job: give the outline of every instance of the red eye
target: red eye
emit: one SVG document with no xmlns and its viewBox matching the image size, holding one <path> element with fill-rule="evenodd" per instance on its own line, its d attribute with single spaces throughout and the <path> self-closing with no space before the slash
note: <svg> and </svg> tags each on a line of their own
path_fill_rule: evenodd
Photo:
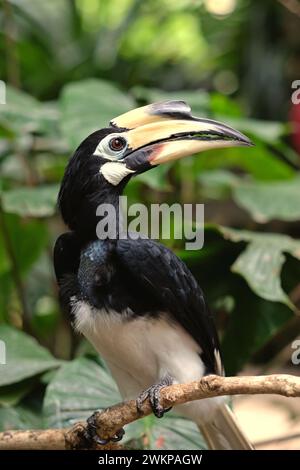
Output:
<svg viewBox="0 0 300 470">
<path fill-rule="evenodd" d="M 126 140 L 122 137 L 115 137 L 110 140 L 109 145 L 110 149 L 114 151 L 119 151 L 125 148 L 126 146 Z"/>
</svg>

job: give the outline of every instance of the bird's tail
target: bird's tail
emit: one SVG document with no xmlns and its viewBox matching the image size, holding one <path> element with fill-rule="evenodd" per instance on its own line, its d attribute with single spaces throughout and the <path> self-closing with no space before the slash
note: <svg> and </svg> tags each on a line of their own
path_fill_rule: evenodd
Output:
<svg viewBox="0 0 300 470">
<path fill-rule="evenodd" d="M 223 405 L 219 407 L 217 412 L 214 417 L 213 421 L 203 424 L 197 424 L 209 448 L 213 450 L 253 450 L 254 448 L 241 430 L 231 409 L 225 403 Z"/>
</svg>

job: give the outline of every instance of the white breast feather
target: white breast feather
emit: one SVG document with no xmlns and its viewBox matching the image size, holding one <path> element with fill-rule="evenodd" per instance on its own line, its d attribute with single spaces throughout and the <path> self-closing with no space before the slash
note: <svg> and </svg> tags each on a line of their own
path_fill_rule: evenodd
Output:
<svg viewBox="0 0 300 470">
<path fill-rule="evenodd" d="M 113 311 L 97 310 L 89 306 L 86 302 L 77 301 L 75 296 L 72 300 L 72 308 L 75 319 L 75 329 L 83 334 L 93 345 L 109 366 L 124 399 L 135 399 L 141 391 L 158 382 L 162 377 L 168 373 L 174 378 L 176 383 L 184 383 L 198 379 L 203 376 L 205 368 L 199 355 L 202 351 L 192 337 L 178 324 L 171 324 L 163 313 L 159 318 L 154 319 L 142 317 L 131 318 L 132 312 L 128 311 L 121 314 Z M 210 411 L 216 408 L 221 399 L 209 399 L 195 402 L 179 407 L 181 413 L 194 419 L 196 415 L 210 416 Z"/>
</svg>

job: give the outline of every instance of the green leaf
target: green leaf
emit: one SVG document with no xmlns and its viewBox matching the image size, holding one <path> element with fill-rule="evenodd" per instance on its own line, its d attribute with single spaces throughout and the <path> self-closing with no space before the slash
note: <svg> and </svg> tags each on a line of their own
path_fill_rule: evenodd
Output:
<svg viewBox="0 0 300 470">
<path fill-rule="evenodd" d="M 46 426 L 51 427 L 62 427 L 70 425 L 77 420 L 85 419 L 95 410 L 107 407 L 121 400 L 115 384 L 108 372 L 94 361 L 84 357 L 80 357 L 64 365 L 57 373 L 47 388 L 44 403 L 44 411 L 46 419 Z"/>
<path fill-rule="evenodd" d="M 2 126 L 17 133 L 22 133 L 37 132 L 51 134 L 55 133 L 56 124 L 58 120 L 58 111 L 53 103 L 49 104 L 43 104 L 41 103 L 33 97 L 8 85 L 7 88 L 6 99 L 7 103 L 4 105 L 0 105 L 0 122 Z"/>
<path fill-rule="evenodd" d="M 246 134 L 252 135 L 262 140 L 266 143 L 273 145 L 278 142 L 279 142 L 281 138 L 289 133 L 288 125 L 278 122 L 265 121 L 261 121 L 253 119 L 241 118 L 235 119 L 231 118 L 227 119 L 222 117 L 219 119 L 226 119 L 227 124 L 240 130 Z"/>
<path fill-rule="evenodd" d="M 38 258 L 48 242 L 48 234 L 46 225 L 40 221 L 23 221 L 18 216 L 10 214 L 5 214 L 5 222 L 18 267 L 22 275 L 27 272 L 27 271 Z M 11 268 L 11 261 L 7 253 L 2 233 L 0 231 L 0 260 L 3 255 L 4 262 L 0 263 L 3 272 L 8 272 Z"/>
<path fill-rule="evenodd" d="M 256 296 L 241 278 L 240 282 L 236 282 L 231 292 L 234 296 L 235 302 L 234 310 L 230 315 L 222 341 L 221 347 L 227 375 L 234 375 L 242 369 L 249 361 L 253 355 L 277 334 L 292 317 L 294 315 L 288 307 L 282 304 L 264 300 Z"/>
<path fill-rule="evenodd" d="M 217 169 L 210 171 L 204 171 L 199 174 L 198 179 L 201 184 L 201 193 L 205 198 L 218 199 L 229 198 L 231 195 L 232 189 L 242 181 L 239 177 L 232 172 L 227 170 Z"/>
<path fill-rule="evenodd" d="M 234 100 L 225 95 L 215 92 L 210 94 L 210 100 L 211 110 L 215 116 L 224 116 L 225 122 L 228 122 L 228 117 L 233 118 L 238 118 L 239 120 L 242 116 L 242 112 L 240 107 L 238 103 Z"/>
<path fill-rule="evenodd" d="M 232 271 L 242 275 L 246 280 L 253 291 L 261 297 L 269 301 L 286 303 L 289 307 L 293 308 L 293 307 L 287 295 L 282 289 L 280 275 L 283 263 L 286 261 L 280 249 L 274 249 L 274 245 L 268 243 L 268 240 L 264 243 L 259 241 L 250 243 L 246 249 L 238 258 L 232 267 Z"/>
<path fill-rule="evenodd" d="M 35 383 L 35 379 L 30 378 L 14 384 L 0 387 L 0 406 L 14 406 L 18 404 L 24 396 L 28 394 L 33 387 Z"/>
<path fill-rule="evenodd" d="M 79 420 L 83 420 L 89 417 L 95 410 L 105 408 L 121 401 L 116 385 L 106 368 L 92 360 L 84 357 L 80 357 L 65 365 L 57 372 L 47 388 L 44 403 L 44 413 L 46 421 L 46 427 L 61 427 L 68 426 Z M 158 421 L 154 416 L 150 416 L 126 426 L 126 432 L 124 440 L 139 439 L 146 435 L 151 448 L 178 449 L 186 449 L 205 448 L 198 430 L 194 424 L 180 417 L 166 415 L 165 420 Z"/>
<path fill-rule="evenodd" d="M 193 422 L 178 416 L 171 414 L 165 416 L 163 420 L 159 421 L 156 419 L 151 430 L 151 438 L 150 442 L 152 443 L 151 447 L 152 449 L 181 450 L 189 450 L 206 449 L 207 447 L 204 440 L 197 427 Z"/>
<path fill-rule="evenodd" d="M 31 429 L 42 429 L 42 418 L 37 411 L 33 410 L 29 407 L 25 405 L 20 405 L 15 407 L 0 407 L 0 431 L 4 431 L 20 429 L 26 430 Z"/>
<path fill-rule="evenodd" d="M 60 100 L 61 106 L 61 129 L 71 148 L 78 146 L 81 141 L 94 131 L 108 126 L 110 121 L 115 117 L 135 107 L 134 101 L 112 84 L 103 80 L 95 79 L 89 79 L 69 84 L 64 87 Z"/>
<path fill-rule="evenodd" d="M 2 194 L 3 209 L 7 212 L 17 214 L 23 217 L 43 217 L 52 216 L 55 212 L 58 191 L 59 187 L 56 185 L 47 185 L 33 188 L 26 187 L 22 187 L 5 191 Z"/>
<path fill-rule="evenodd" d="M 133 423 L 126 427 L 126 432 L 125 436 L 128 441 L 139 439 L 138 449 L 144 447 L 152 449 L 171 450 L 187 450 L 206 449 L 206 445 L 196 425 L 191 421 L 177 415 L 173 411 L 165 415 L 163 419 L 159 420 L 152 415 L 146 417 Z"/>
<path fill-rule="evenodd" d="M 205 229 L 205 244 L 202 250 L 191 252 L 185 251 L 179 253 L 182 259 L 186 262 L 201 286 L 210 305 L 220 312 L 221 299 L 223 304 L 221 308 L 221 326 L 224 322 L 223 318 L 226 318 L 226 327 L 222 337 L 222 351 L 227 374 L 236 374 L 250 360 L 253 355 L 279 332 L 294 315 L 293 311 L 285 304 L 262 299 L 259 294 L 253 291 L 243 276 L 231 270 L 231 266 L 243 255 L 246 243 L 252 243 L 253 237 L 262 237 L 262 242 L 265 234 L 235 230 L 209 225 Z M 277 243 L 278 249 L 283 243 L 295 256 L 293 265 L 300 265 L 298 260 L 300 256 L 299 242 L 288 237 L 283 241 L 280 235 L 269 234 L 275 239 L 278 235 Z M 291 272 L 290 262 L 291 256 L 285 265 L 282 276 L 284 285 L 289 293 L 294 288 L 299 277 L 295 271 Z M 225 308 L 224 301 L 226 297 L 231 299 L 229 308 Z M 268 273 L 271 277 L 267 282 L 272 282 L 272 274 Z M 293 277 L 287 283 L 288 277 Z M 254 271 L 253 276 L 257 276 Z"/>
<path fill-rule="evenodd" d="M 280 160 L 263 142 L 257 141 L 255 147 L 247 148 L 228 148 L 206 151 L 193 158 L 195 159 L 195 175 L 203 171 L 228 168 L 240 168 L 246 171 L 258 180 L 266 181 L 292 179 L 296 172 L 286 163 Z"/>
<path fill-rule="evenodd" d="M 170 190 L 170 186 L 168 182 L 167 174 L 170 168 L 170 165 L 165 165 L 157 166 L 157 167 L 148 172 L 146 172 L 140 175 L 131 182 L 131 184 L 138 184 L 143 183 L 154 190 L 161 191 L 165 191 Z"/>
<path fill-rule="evenodd" d="M 199 431 L 195 423 L 186 419 L 171 414 L 165 417 L 165 419 L 160 422 L 156 420 L 152 430 L 152 449 L 181 450 L 187 450 L 206 449 L 207 447 L 202 436 Z"/>
<path fill-rule="evenodd" d="M 248 247 L 239 256 L 232 267 L 233 272 L 237 273 L 245 279 L 253 291 L 261 298 L 275 302 L 281 302 L 293 309 L 294 308 L 287 295 L 282 289 L 280 277 L 282 266 L 285 261 L 284 253 L 289 253 L 296 258 L 300 260 L 300 240 L 295 240 L 288 236 L 284 235 L 269 233 L 260 233 L 245 231 L 240 231 L 223 227 L 220 229 L 226 239 L 236 242 L 244 241 L 249 243 Z"/>
<path fill-rule="evenodd" d="M 266 182 L 251 180 L 249 178 L 239 177 L 228 170 L 216 170 L 210 171 L 203 171 L 198 178 L 201 183 L 202 189 L 202 193 L 207 197 L 218 199 L 229 197 L 232 192 L 232 197 L 237 204 L 249 212 L 254 220 L 259 223 L 265 223 L 274 219 L 288 221 L 286 222 L 300 220 L 300 178 L 298 177 L 281 181 L 270 181 Z"/>
<path fill-rule="evenodd" d="M 249 211 L 256 222 L 263 223 L 267 222 L 273 219 L 288 221 L 295 221 L 300 219 L 300 177 L 290 180 L 278 182 L 261 183 L 245 183 L 237 185 L 233 188 L 233 197 L 237 204 Z"/>
<path fill-rule="evenodd" d="M 0 366 L 1 370 L 0 379 L 0 386 L 4 386 L 16 383 L 30 377 L 33 377 L 48 370 L 59 366 L 60 362 L 55 359 L 50 353 L 50 352 L 38 344 L 36 340 L 23 332 L 7 325 L 3 324 L 0 327 L 0 339 L 6 344 L 6 364 Z"/>
</svg>

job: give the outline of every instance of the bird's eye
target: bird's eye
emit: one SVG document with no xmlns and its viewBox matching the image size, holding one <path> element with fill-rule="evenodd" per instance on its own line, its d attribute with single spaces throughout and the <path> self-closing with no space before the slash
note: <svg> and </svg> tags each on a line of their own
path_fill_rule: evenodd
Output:
<svg viewBox="0 0 300 470">
<path fill-rule="evenodd" d="M 93 155 L 98 155 L 111 160 L 122 159 L 124 155 L 128 145 L 127 141 L 123 136 L 116 134 L 110 135 L 101 140 L 98 145 Z"/>
<path fill-rule="evenodd" d="M 126 147 L 126 140 L 122 137 L 113 137 L 109 142 L 109 146 L 112 151 L 116 151 L 118 152 Z"/>
</svg>

